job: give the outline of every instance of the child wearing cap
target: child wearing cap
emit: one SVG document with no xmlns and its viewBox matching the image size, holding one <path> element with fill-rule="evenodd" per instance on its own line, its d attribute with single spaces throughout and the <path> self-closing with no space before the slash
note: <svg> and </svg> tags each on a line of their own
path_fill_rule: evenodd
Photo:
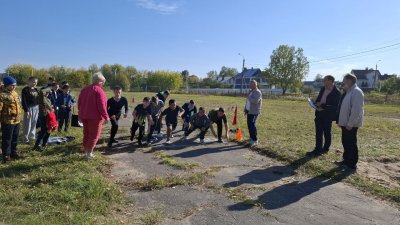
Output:
<svg viewBox="0 0 400 225">
<path fill-rule="evenodd" d="M 0 119 L 2 135 L 2 139 L 1 146 L 2 150 L 3 162 L 6 162 L 12 159 L 18 159 L 23 158 L 17 154 L 18 137 L 20 125 L 20 119 L 22 112 L 19 95 L 15 92 L 17 82 L 15 78 L 8 76 L 3 78 L 3 86 L 0 91 Z"/>
</svg>

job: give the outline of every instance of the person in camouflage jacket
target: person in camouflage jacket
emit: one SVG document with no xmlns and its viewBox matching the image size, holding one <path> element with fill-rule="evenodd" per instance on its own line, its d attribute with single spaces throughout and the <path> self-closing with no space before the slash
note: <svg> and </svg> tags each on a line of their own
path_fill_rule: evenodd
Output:
<svg viewBox="0 0 400 225">
<path fill-rule="evenodd" d="M 2 141 L 1 145 L 3 158 L 3 161 L 6 162 L 12 159 L 17 159 L 21 158 L 17 153 L 17 149 L 19 129 L 20 120 L 22 111 L 20 103 L 20 98 L 16 91 L 16 80 L 12 77 L 8 76 L 3 78 L 4 85 L 0 88 L 0 119 L 2 135 Z"/>
</svg>

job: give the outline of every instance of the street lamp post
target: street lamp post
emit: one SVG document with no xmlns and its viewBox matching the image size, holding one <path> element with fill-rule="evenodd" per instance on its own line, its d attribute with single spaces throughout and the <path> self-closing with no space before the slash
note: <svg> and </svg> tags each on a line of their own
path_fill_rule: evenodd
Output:
<svg viewBox="0 0 400 225">
<path fill-rule="evenodd" d="M 240 52 L 238 55 L 243 57 L 242 64 L 242 72 L 241 83 L 240 92 L 242 95 L 243 91 L 244 75 L 245 62 L 245 58 Z"/>
<path fill-rule="evenodd" d="M 377 74 L 378 66 L 377 68 L 378 63 L 382 60 L 378 60 L 376 63 L 375 72 L 375 74 L 373 86 L 373 87 L 371 88 L 376 89 L 377 81 L 378 77 L 377 79 Z"/>
</svg>

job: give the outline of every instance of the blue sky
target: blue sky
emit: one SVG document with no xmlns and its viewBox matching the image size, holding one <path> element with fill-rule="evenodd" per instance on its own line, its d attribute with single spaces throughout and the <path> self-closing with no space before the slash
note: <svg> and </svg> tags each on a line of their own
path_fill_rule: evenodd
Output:
<svg viewBox="0 0 400 225">
<path fill-rule="evenodd" d="M 301 1 L 275 0 L 108 0 L 0 0 L 0 71 L 4 70 L 8 65 L 16 63 L 26 63 L 41 67 L 47 67 L 53 65 L 63 65 L 76 68 L 89 66 L 91 64 L 118 63 L 148 70 L 166 69 L 179 71 L 187 69 L 193 74 L 204 77 L 209 70 L 219 70 L 223 66 L 235 67 L 241 71 L 241 53 L 246 57 L 246 67 L 258 67 L 265 68 L 269 61 L 270 53 L 281 44 L 286 44 L 301 47 L 311 63 L 308 79 L 313 79 L 317 73 L 332 74 L 338 78 L 353 68 L 362 69 L 366 67 L 374 67 L 379 59 L 378 67 L 382 73 L 400 73 L 400 45 L 373 52 L 339 60 L 323 60 L 329 58 L 400 43 L 400 1 L 396 0 L 339 0 L 331 1 L 305 0 Z"/>
</svg>

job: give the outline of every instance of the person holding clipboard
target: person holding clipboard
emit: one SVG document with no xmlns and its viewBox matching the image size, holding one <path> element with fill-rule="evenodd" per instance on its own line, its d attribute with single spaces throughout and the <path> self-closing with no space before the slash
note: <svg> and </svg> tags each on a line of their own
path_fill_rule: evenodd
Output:
<svg viewBox="0 0 400 225">
<path fill-rule="evenodd" d="M 341 95 L 340 91 L 338 89 L 334 84 L 335 78 L 330 75 L 325 76 L 323 81 L 324 85 L 320 90 L 319 94 L 314 104 L 310 104 L 315 110 L 315 147 L 313 151 L 307 152 L 308 156 L 316 157 L 328 152 L 331 144 L 332 134 L 331 135 L 332 126 L 332 122 L 337 120 L 337 109 L 340 101 Z M 323 144 L 323 138 L 325 139 Z"/>
</svg>

